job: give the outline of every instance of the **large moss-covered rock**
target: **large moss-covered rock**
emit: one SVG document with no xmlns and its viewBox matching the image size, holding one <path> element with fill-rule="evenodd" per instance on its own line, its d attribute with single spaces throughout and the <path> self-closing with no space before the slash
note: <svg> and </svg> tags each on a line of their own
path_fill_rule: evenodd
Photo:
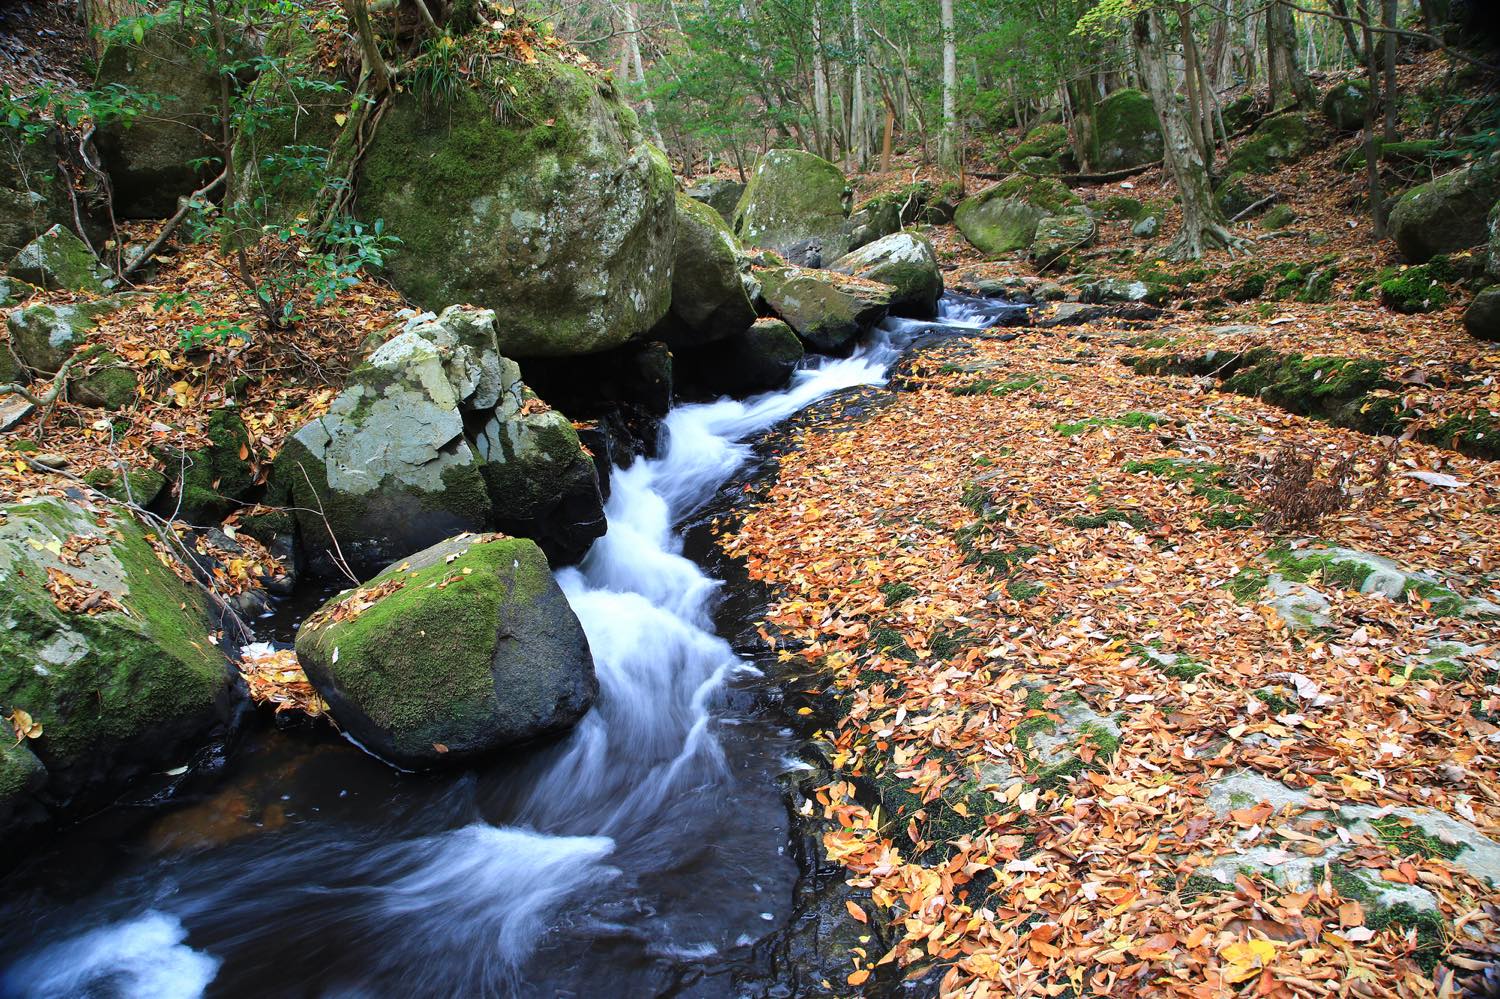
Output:
<svg viewBox="0 0 1500 999">
<path fill-rule="evenodd" d="M 441 542 L 390 567 L 361 588 L 340 594 L 306 621 L 295 643 L 301 664 L 343 728 L 369 751 L 402 768 L 418 769 L 456 764 L 567 730 L 581 718 L 597 697 L 598 685 L 584 631 L 551 574 L 545 556 L 532 541 L 472 534 Z"/>
<path fill-rule="evenodd" d="M 960 203 L 954 215 L 955 224 L 970 243 L 987 253 L 996 254 L 1029 249 L 1035 236 L 1037 224 L 1043 219 L 1082 204 L 1081 199 L 1057 179 L 1050 177 L 1037 178 L 1019 174 L 1009 177 Z"/>
<path fill-rule="evenodd" d="M 1060 157 L 1069 149 L 1069 135 L 1066 127 L 1060 123 L 1052 122 L 1037 125 L 1024 136 L 1023 140 L 1011 149 L 1010 155 L 1013 160 L 1020 161 L 1030 159 L 1052 159 Z"/>
<path fill-rule="evenodd" d="M 847 213 L 850 190 L 844 177 L 836 166 L 810 153 L 787 149 L 770 150 L 759 160 L 734 213 L 734 232 L 745 242 L 781 253 L 795 262 L 807 262 L 809 253 L 816 253 L 822 262 L 841 257 L 849 248 Z"/>
<path fill-rule="evenodd" d="M 1065 269 L 1069 267 L 1074 253 L 1093 244 L 1098 234 L 1098 227 L 1094 220 L 1085 214 L 1075 212 L 1046 218 L 1039 223 L 1031 248 L 1032 257 L 1039 269 Z"/>
<path fill-rule="evenodd" d="M 74 372 L 69 386 L 70 398 L 84 405 L 113 410 L 124 409 L 136 400 L 139 380 L 131 366 L 121 357 L 113 352 L 101 350 L 89 357 L 85 370 Z"/>
<path fill-rule="evenodd" d="M 804 347 L 793 330 L 782 319 L 766 318 L 756 321 L 749 329 L 700 348 L 683 352 L 678 359 L 684 373 L 683 380 L 692 388 L 711 394 L 744 396 L 781 389 L 804 358 Z"/>
<path fill-rule="evenodd" d="M 913 233 L 897 232 L 870 243 L 839 259 L 830 266 L 830 270 L 891 286 L 890 313 L 918 318 L 931 318 L 937 315 L 937 302 L 943 291 L 943 280 L 934 249 L 926 239 Z"/>
<path fill-rule="evenodd" d="M 1500 195 L 1500 169 L 1491 161 L 1482 161 L 1450 172 L 1409 190 L 1399 199 L 1390 216 L 1390 230 L 1400 252 L 1409 263 L 1424 263 L 1434 256 L 1484 244 L 1489 237 L 1488 216 Z"/>
<path fill-rule="evenodd" d="M 1215 190 L 1214 195 L 1217 206 L 1226 219 L 1234 219 L 1263 199 L 1264 193 L 1261 188 L 1254 184 L 1247 172 L 1240 170 L 1230 174 L 1223 179 Z"/>
<path fill-rule="evenodd" d="M 199 36 L 188 22 L 175 18 L 161 18 L 137 41 L 130 39 L 110 43 L 101 57 L 95 83 L 99 88 L 121 86 L 159 98 L 162 106 L 124 121 L 111 121 L 100 128 L 96 139 L 113 188 L 115 214 L 127 218 L 163 218 L 175 212 L 178 197 L 189 194 L 208 180 L 210 167 L 196 162 L 219 156 L 214 144 L 220 128 L 215 122 L 220 96 L 219 77 L 202 53 L 209 50 L 210 40 Z"/>
<path fill-rule="evenodd" d="M 16 251 L 53 225 L 68 224 L 71 220 L 71 209 L 68 197 L 66 175 L 59 166 L 51 134 L 29 142 L 20 133 L 7 129 L 0 133 L 0 259 L 9 259 Z"/>
<path fill-rule="evenodd" d="M 774 311 L 812 348 L 822 352 L 838 354 L 849 350 L 863 331 L 883 319 L 888 312 L 893 292 L 890 286 L 833 272 L 788 267 L 763 269 L 756 272 L 762 283 L 762 295 Z"/>
<path fill-rule="evenodd" d="M 1477 338 L 1489 341 L 1500 342 L 1500 286 L 1493 286 L 1480 292 L 1473 300 L 1465 312 L 1463 319 L 1465 327 L 1469 333 Z"/>
<path fill-rule="evenodd" d="M 1321 104 L 1322 113 L 1326 121 L 1335 129 L 1341 132 L 1351 132 L 1361 128 L 1370 103 L 1369 86 L 1365 80 L 1348 80 L 1334 85 L 1325 92 Z"/>
<path fill-rule="evenodd" d="M 1312 150 L 1316 135 L 1316 129 L 1303 114 L 1287 113 L 1264 119 L 1252 133 L 1230 156 L 1227 165 L 1228 172 L 1266 173 L 1299 159 Z"/>
<path fill-rule="evenodd" d="M 339 122 L 351 114 L 352 89 L 342 80 L 321 74 L 323 67 L 305 64 L 310 52 L 290 56 L 294 72 L 267 74 L 252 82 L 243 98 L 258 109 L 257 127 L 237 133 L 232 150 L 236 172 L 235 190 L 241 198 L 260 201 L 256 214 L 270 221 L 289 222 L 298 214 L 311 212 L 318 189 L 328 180 L 320 170 L 289 169 L 286 162 L 324 155 L 336 145 L 341 130 Z"/>
<path fill-rule="evenodd" d="M 900 231 L 903 223 L 902 208 L 911 201 L 904 192 L 890 192 L 870 199 L 855 207 L 849 216 L 850 238 L 849 247 L 851 252 L 879 239 Z"/>
<path fill-rule="evenodd" d="M 1138 90 L 1127 88 L 1112 93 L 1095 107 L 1089 141 L 1089 157 L 1093 167 L 1102 172 L 1156 162 L 1163 156 L 1163 140 L 1157 116 L 1149 97 Z"/>
<path fill-rule="evenodd" d="M 678 217 L 672 276 L 671 327 L 679 334 L 668 341 L 675 345 L 703 343 L 744 331 L 757 316 L 741 275 L 742 255 L 735 239 L 724 220 L 710 207 L 685 195 L 678 195 Z"/>
<path fill-rule="evenodd" d="M 613 347 L 653 327 L 669 309 L 675 212 L 675 183 L 664 156 L 641 137 L 634 115 L 606 84 L 545 54 L 535 65 L 511 66 L 494 86 L 506 90 L 508 109 L 497 117 L 494 98 L 466 85 L 437 105 L 411 90 L 391 99 L 361 161 L 355 211 L 364 220 L 383 219 L 388 232 L 403 241 L 386 263 L 391 281 L 407 295 L 429 309 L 463 301 L 495 310 L 501 352 L 510 357 L 575 356 Z"/>
<path fill-rule="evenodd" d="M 111 510 L 90 508 L 77 501 L 38 500 L 0 508 L 0 585 L 7 597 L 0 605 L 0 715 L 20 708 L 42 727 L 42 735 L 24 744 L 46 773 L 22 756 L 10 752 L 0 764 L 0 812 L 32 794 L 52 812 L 64 813 L 106 802 L 135 776 L 177 765 L 186 751 L 226 720 L 234 691 L 225 659 L 210 637 L 210 621 L 200 595 L 161 563 L 137 523 Z"/>
<path fill-rule="evenodd" d="M 101 294 L 106 290 L 107 274 L 81 239 L 61 225 L 54 225 L 19 250 L 7 265 L 7 274 L 11 277 L 46 289 L 79 291 Z"/>
<path fill-rule="evenodd" d="M 745 189 L 745 184 L 735 181 L 713 177 L 703 179 L 685 191 L 687 196 L 711 208 L 727 223 L 732 221 L 735 209 Z"/>
<path fill-rule="evenodd" d="M 125 296 L 115 296 L 72 305 L 25 305 L 11 310 L 5 315 L 11 348 L 19 362 L 32 370 L 46 374 L 55 373 L 86 340 L 88 332 L 93 329 L 100 319 L 118 310 L 125 302 Z"/>
</svg>

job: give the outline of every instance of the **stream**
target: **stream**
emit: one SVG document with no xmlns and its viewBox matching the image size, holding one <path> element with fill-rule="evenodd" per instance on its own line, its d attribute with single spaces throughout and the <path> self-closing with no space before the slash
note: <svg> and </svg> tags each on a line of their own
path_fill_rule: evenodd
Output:
<svg viewBox="0 0 1500 999">
<path fill-rule="evenodd" d="M 205 787 L 175 797 L 171 807 L 126 803 L 64 832 L 0 880 L 6 901 L 0 929 L 0 997 L 389 996 L 701 996 L 790 994 L 757 977 L 748 956 L 755 944 L 787 923 L 797 878 L 783 777 L 800 766 L 797 739 L 763 693 L 770 680 L 736 653 L 715 624 L 724 586 L 684 553 L 679 526 L 753 458 L 752 439 L 821 397 L 852 386 L 882 384 L 889 367 L 919 333 L 983 329 L 1014 305 L 948 295 L 938 321 L 887 320 L 848 359 L 815 358 L 785 390 L 748 399 L 678 406 L 667 416 L 663 453 L 614 472 L 607 529 L 581 564 L 557 577 L 588 635 L 602 689 L 597 704 L 568 736 L 533 751 L 452 774 L 402 775 L 327 733 L 251 726 Z"/>
</svg>

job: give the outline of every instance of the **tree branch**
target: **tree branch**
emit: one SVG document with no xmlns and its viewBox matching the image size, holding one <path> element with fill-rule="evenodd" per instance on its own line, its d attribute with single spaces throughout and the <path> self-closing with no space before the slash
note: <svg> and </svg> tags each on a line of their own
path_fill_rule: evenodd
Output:
<svg viewBox="0 0 1500 999">
<path fill-rule="evenodd" d="M 179 207 L 176 213 L 166 221 L 156 238 L 141 252 L 139 256 L 118 274 L 121 279 L 127 279 L 155 255 L 172 235 L 194 205 L 226 180 L 228 172 L 227 168 L 208 184 L 185 197 L 179 198 Z"/>
</svg>

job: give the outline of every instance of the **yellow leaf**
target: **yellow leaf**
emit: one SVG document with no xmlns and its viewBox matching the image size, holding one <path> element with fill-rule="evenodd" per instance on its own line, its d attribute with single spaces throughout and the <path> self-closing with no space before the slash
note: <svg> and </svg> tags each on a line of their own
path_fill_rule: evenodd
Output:
<svg viewBox="0 0 1500 999">
<path fill-rule="evenodd" d="M 347 122 L 347 115 L 343 113 L 339 113 L 334 115 L 335 124 L 341 127 Z"/>
</svg>

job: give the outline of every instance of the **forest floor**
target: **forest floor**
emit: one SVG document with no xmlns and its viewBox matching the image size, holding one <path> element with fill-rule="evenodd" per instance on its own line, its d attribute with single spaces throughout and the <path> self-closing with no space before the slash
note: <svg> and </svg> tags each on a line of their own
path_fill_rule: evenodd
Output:
<svg viewBox="0 0 1500 999">
<path fill-rule="evenodd" d="M 1500 347 L 1467 336 L 1456 304 L 1422 316 L 1400 315 L 1359 294 L 1359 283 L 1397 259 L 1356 205 L 1358 176 L 1334 169 L 1347 141 L 1268 178 L 1299 220 L 1273 235 L 1240 223 L 1257 264 L 1318 261 L 1338 268 L 1328 303 L 1223 301 L 1243 256 L 1214 255 L 1177 287 L 1174 305 L 1152 322 L 1103 317 L 1074 326 L 993 331 L 924 348 L 902 366 L 894 402 L 851 430 L 806 430 L 765 499 L 720 541 L 778 594 L 765 624 L 799 690 L 821 696 L 832 723 L 819 735 L 835 773 L 807 806 L 826 819 L 823 846 L 867 898 L 849 917 L 884 929 L 852 954 L 842 993 L 934 960 L 950 964 L 943 992 L 976 996 L 1109 994 L 1404 995 L 1488 994 L 1500 943 L 1500 654 L 1500 548 L 1500 465 L 1452 449 L 1484 454 L 1500 404 Z M 1281 404 L 1227 391 L 1211 370 L 1258 347 L 1314 359 L 1281 372 L 1353 403 L 1332 424 L 1316 400 L 1289 390 Z M 949 268 L 949 286 L 1035 274 L 1024 261 L 984 262 L 951 227 L 923 227 Z M 1132 239 L 1129 221 L 1102 225 L 1102 249 L 1138 248 L 1119 274 L 1184 272 L 1151 257 L 1175 231 L 1169 216 L 1154 244 Z M 1350 428 L 1377 406 L 1408 421 L 1400 444 Z M 1164 196 L 1161 176 L 1082 190 L 1086 198 Z M 1141 357 L 1197 360 L 1196 376 L 1137 373 Z M 910 168 L 868 182 L 871 191 L 910 182 Z M 1370 389 L 1345 384 L 1373 370 L 1384 379 Z"/>
</svg>

